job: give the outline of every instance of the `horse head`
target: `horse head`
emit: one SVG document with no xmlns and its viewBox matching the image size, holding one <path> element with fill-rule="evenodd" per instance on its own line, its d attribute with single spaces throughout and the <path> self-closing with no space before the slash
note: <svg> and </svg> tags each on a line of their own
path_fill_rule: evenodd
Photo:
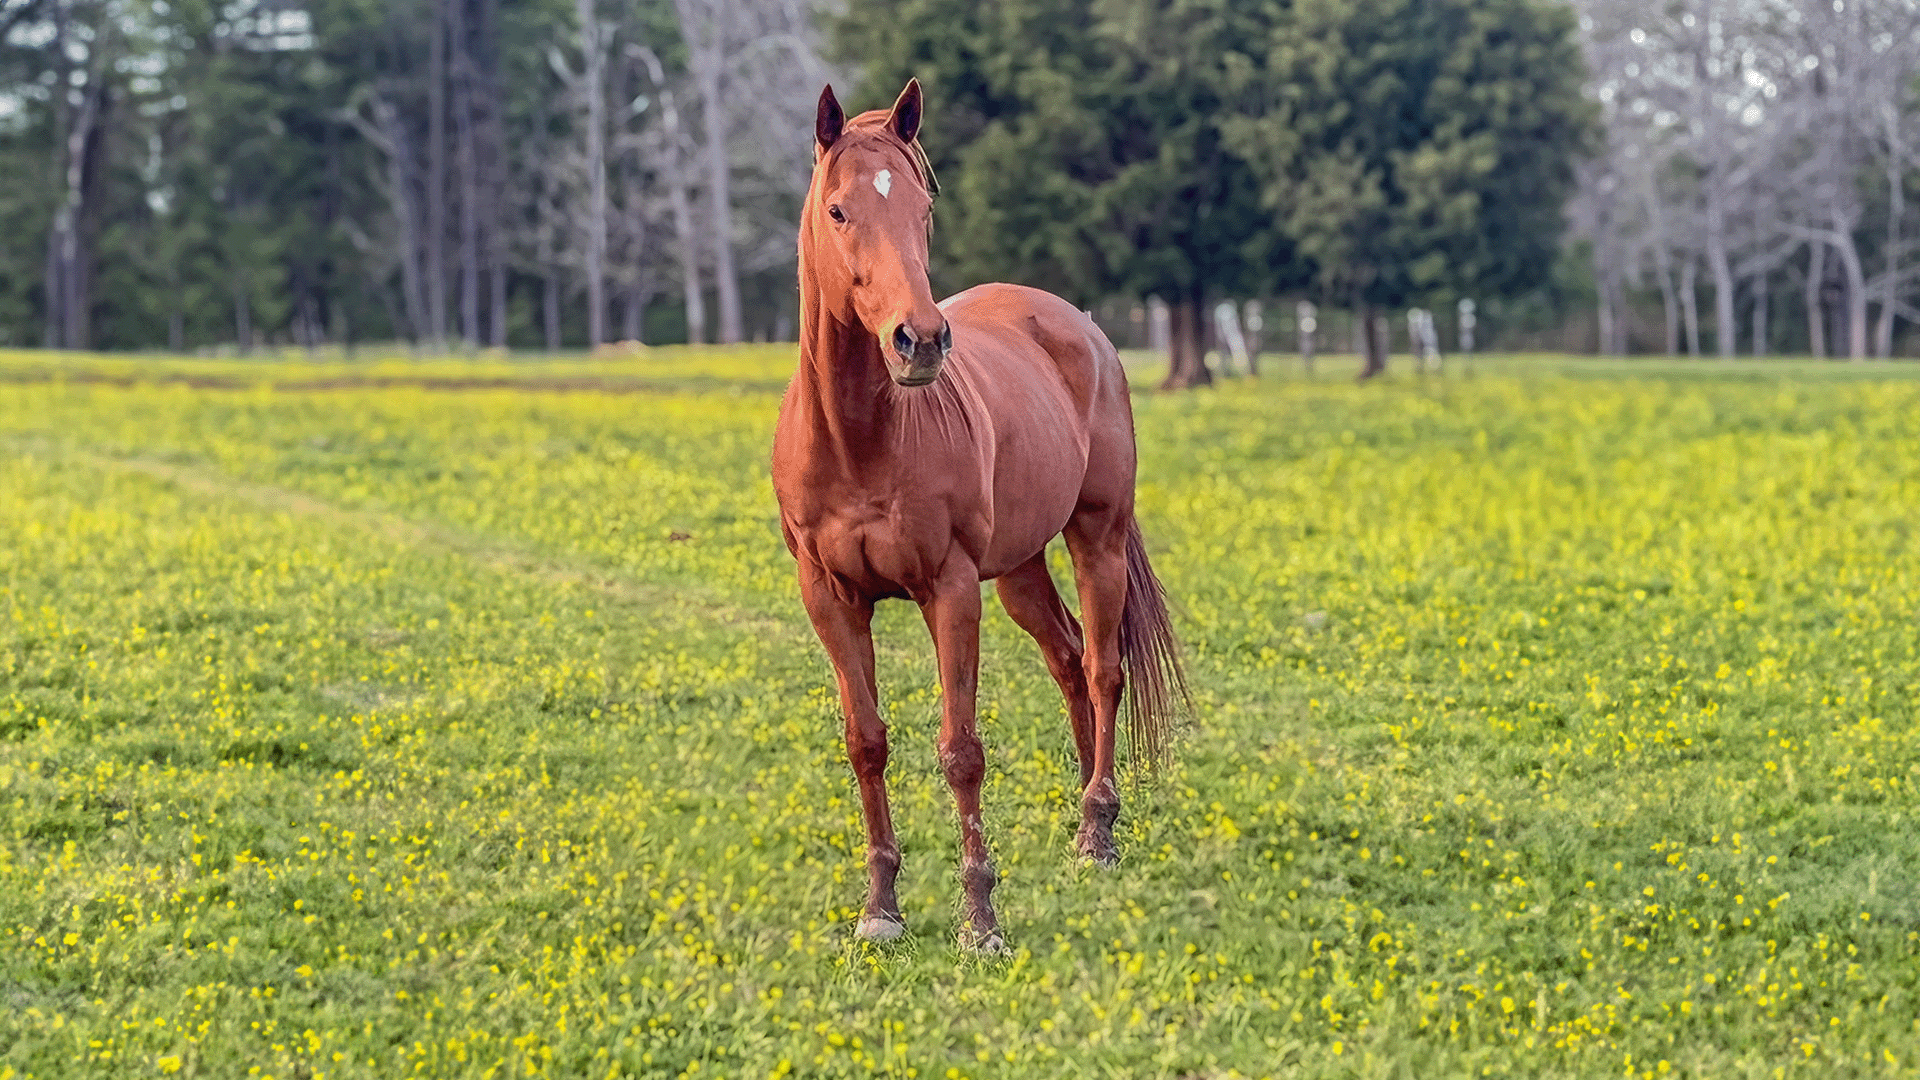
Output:
<svg viewBox="0 0 1920 1080">
<path fill-rule="evenodd" d="M 890 377 L 901 386 L 922 386 L 935 381 L 952 344 L 951 328 L 933 298 L 926 270 L 934 185 L 917 140 L 922 114 L 922 94 L 917 80 L 910 80 L 890 110 L 864 113 L 848 122 L 829 85 L 820 95 L 816 124 L 815 168 L 801 224 L 802 278 L 876 337 Z"/>
</svg>

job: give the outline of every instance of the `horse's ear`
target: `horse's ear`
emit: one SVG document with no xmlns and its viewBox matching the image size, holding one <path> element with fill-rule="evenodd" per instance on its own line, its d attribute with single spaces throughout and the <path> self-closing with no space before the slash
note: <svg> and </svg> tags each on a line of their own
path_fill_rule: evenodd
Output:
<svg viewBox="0 0 1920 1080">
<path fill-rule="evenodd" d="M 911 78 L 894 104 L 888 119 L 888 126 L 901 141 L 911 146 L 917 138 L 921 125 L 923 101 L 921 86 L 916 78 Z"/>
<path fill-rule="evenodd" d="M 842 134 L 845 118 L 844 113 L 834 94 L 832 87 L 829 83 L 822 90 L 818 104 L 816 122 L 816 155 L 825 153 Z"/>
</svg>

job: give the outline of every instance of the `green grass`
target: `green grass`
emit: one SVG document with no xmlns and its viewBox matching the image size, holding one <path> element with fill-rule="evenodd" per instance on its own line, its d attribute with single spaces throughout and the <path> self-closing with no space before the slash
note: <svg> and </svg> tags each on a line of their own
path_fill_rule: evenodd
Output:
<svg viewBox="0 0 1920 1080">
<path fill-rule="evenodd" d="M 771 347 L 596 360 L 266 363 L 0 355 L 0 1077 L 833 1076 L 1876 1076 L 1920 1073 L 1920 721 L 1920 388 L 1903 365 L 1481 359 L 1444 377 L 1350 385 L 1350 365 L 1179 395 L 1138 394 L 1142 517 L 1185 642 L 1198 705 L 1171 776 L 1127 791 L 1116 872 L 1077 865 L 1071 738 L 1036 650 L 990 605 L 980 701 L 991 769 L 984 800 L 1012 959 L 976 961 L 956 949 L 956 825 L 933 755 L 938 686 L 916 612 L 889 604 L 879 622 L 908 938 L 884 948 L 854 942 L 864 840 L 827 665 L 800 612 L 766 477 L 767 444 L 790 351 Z"/>
</svg>

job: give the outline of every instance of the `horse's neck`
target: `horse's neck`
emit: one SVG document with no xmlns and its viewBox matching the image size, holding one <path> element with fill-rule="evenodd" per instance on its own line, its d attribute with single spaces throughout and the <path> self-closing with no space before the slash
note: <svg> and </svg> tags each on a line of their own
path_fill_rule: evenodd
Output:
<svg viewBox="0 0 1920 1080">
<path fill-rule="evenodd" d="M 851 312 L 835 312 L 812 287 L 802 293 L 803 328 L 797 386 L 811 437 L 806 440 L 811 455 L 837 461 L 848 475 L 855 475 L 874 462 L 887 445 L 895 398 L 877 340 L 861 326 Z"/>
</svg>

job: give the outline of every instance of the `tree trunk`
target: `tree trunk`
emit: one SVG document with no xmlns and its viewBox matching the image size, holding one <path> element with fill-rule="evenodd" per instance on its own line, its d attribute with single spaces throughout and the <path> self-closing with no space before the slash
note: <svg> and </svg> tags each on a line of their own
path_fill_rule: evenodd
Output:
<svg viewBox="0 0 1920 1080">
<path fill-rule="evenodd" d="M 387 185 L 399 232 L 396 242 L 401 270 L 402 293 L 407 335 L 416 344 L 430 337 L 431 331 L 423 257 L 428 245 L 421 228 L 421 213 L 415 198 L 418 160 L 413 156 L 408 127 L 392 103 L 375 93 L 370 100 L 375 122 L 360 129 L 385 152 L 387 159 Z"/>
<path fill-rule="evenodd" d="M 1360 307 L 1358 317 L 1363 357 L 1363 366 L 1358 378 L 1363 381 L 1386 373 L 1389 353 L 1388 330 L 1385 319 L 1372 305 L 1363 303 Z"/>
<path fill-rule="evenodd" d="M 290 316 L 290 327 L 294 344 L 311 355 L 314 345 L 309 318 L 309 298 L 306 291 L 304 269 L 298 264 L 288 276 L 287 308 Z"/>
<path fill-rule="evenodd" d="M 1887 176 L 1890 198 L 1884 249 L 1886 253 L 1885 280 L 1879 320 L 1875 335 L 1875 355 L 1885 360 L 1893 357 L 1893 334 L 1898 296 L 1899 255 L 1904 213 L 1904 178 L 1902 171 L 1905 160 L 1897 111 L 1892 101 L 1882 104 L 1882 115 L 1888 143 Z"/>
<path fill-rule="evenodd" d="M 68 173 L 66 197 L 61 210 L 61 306 L 64 346 L 69 349 L 91 348 L 91 245 L 85 242 L 92 206 L 90 197 L 99 184 L 99 158 L 102 152 L 101 121 L 108 104 L 105 80 L 106 64 L 93 63 L 81 110 L 68 137 Z M 96 52 L 104 48 L 103 33 L 91 43 Z"/>
<path fill-rule="evenodd" d="M 706 141 L 707 184 L 718 316 L 717 337 L 721 344 L 736 344 L 742 337 L 742 318 L 738 279 L 731 242 L 730 166 L 727 138 L 727 127 L 719 82 L 718 59 L 716 55 L 706 66 L 707 72 L 700 80 Z"/>
<path fill-rule="evenodd" d="M 43 277 L 44 322 L 43 329 L 43 346 L 48 349 L 58 349 L 64 346 L 63 330 L 65 322 L 62 305 L 65 295 L 62 271 L 61 253 L 64 246 L 64 237 L 57 217 L 48 229 Z"/>
<path fill-rule="evenodd" d="M 1846 284 L 1848 356 L 1853 360 L 1862 361 L 1867 357 L 1867 299 L 1863 270 L 1857 247 L 1853 244 L 1850 232 L 1839 232 L 1842 242 L 1834 245 L 1840 256 Z"/>
<path fill-rule="evenodd" d="M 250 354 L 253 340 L 250 306 L 248 299 L 246 283 L 243 276 L 237 276 L 232 283 L 237 347 L 242 356 Z"/>
<path fill-rule="evenodd" d="M 333 312 L 336 325 L 335 338 L 341 345 L 345 358 L 350 361 L 355 358 L 356 340 L 353 333 L 353 325 L 350 314 L 350 305 L 344 302 L 333 305 Z"/>
<path fill-rule="evenodd" d="M 683 154 L 684 145 L 676 105 L 671 93 L 663 94 L 663 119 L 671 145 L 669 152 L 668 195 L 679 246 L 688 344 L 702 344 L 706 338 L 706 316 L 699 256 L 699 242 L 684 178 L 686 166 Z"/>
<path fill-rule="evenodd" d="M 1670 262 L 1665 249 L 1661 247 L 1657 259 L 1658 265 L 1656 271 L 1662 295 L 1664 322 L 1664 352 L 1669 358 L 1679 353 L 1680 317 L 1678 298 L 1673 285 Z"/>
<path fill-rule="evenodd" d="M 560 301 L 560 287 L 557 273 L 550 269 L 543 279 L 543 322 L 546 349 L 550 352 L 557 352 L 562 346 L 562 335 Z"/>
<path fill-rule="evenodd" d="M 1754 288 L 1753 309 L 1751 315 L 1752 355 L 1756 357 L 1768 356 L 1768 340 L 1769 292 L 1767 276 L 1762 274 L 1754 279 Z"/>
<path fill-rule="evenodd" d="M 89 65 L 79 113 L 66 112 L 64 146 L 59 158 L 63 168 L 59 181 L 60 201 L 55 210 L 49 245 L 48 318 L 60 348 L 83 349 L 90 348 L 90 246 L 83 243 L 91 208 L 89 197 L 98 185 L 99 159 L 104 142 L 99 136 L 103 113 L 108 105 L 105 72 L 109 69 L 105 59 L 109 31 L 101 29 L 89 43 Z M 62 85 L 71 85 L 71 69 Z M 55 99 L 64 101 L 66 93 L 58 93 Z"/>
<path fill-rule="evenodd" d="M 1662 295 L 1664 320 L 1664 349 L 1667 356 L 1676 356 L 1679 350 L 1679 334 L 1680 316 L 1678 300 L 1674 290 L 1671 254 L 1672 249 L 1664 227 L 1664 213 L 1661 202 L 1650 183 L 1643 186 L 1644 204 L 1651 227 L 1656 274 Z"/>
<path fill-rule="evenodd" d="M 433 0 L 429 56 L 428 115 L 428 162 L 426 248 L 425 260 L 430 342 L 435 351 L 444 351 L 448 331 L 447 292 L 445 251 L 447 172 L 445 123 L 447 111 L 447 5 L 458 0 Z"/>
<path fill-rule="evenodd" d="M 1614 335 L 1614 311 L 1610 291 L 1603 282 L 1597 290 L 1598 300 L 1596 315 L 1598 332 L 1597 354 L 1601 356 L 1615 355 L 1612 346 Z"/>
<path fill-rule="evenodd" d="M 1827 354 L 1822 291 L 1825 277 L 1825 244 L 1819 240 L 1812 240 L 1809 245 L 1809 264 L 1805 289 L 1805 299 L 1809 336 L 1809 349 L 1812 356 L 1823 360 Z"/>
<path fill-rule="evenodd" d="M 44 318 L 43 343 L 50 350 L 66 345 L 63 334 L 66 323 L 63 306 L 66 295 L 62 257 L 65 246 L 64 197 L 48 226 L 43 283 Z M 49 184 L 51 190 L 64 193 L 69 183 L 67 156 L 69 152 L 72 111 L 69 95 L 63 92 L 49 94 L 52 110 L 52 129 Z M 67 7 L 63 2 L 53 5 L 53 36 L 50 49 L 54 60 L 54 85 L 63 88 L 71 85 L 72 63 L 68 45 Z"/>
<path fill-rule="evenodd" d="M 471 350 L 481 342 L 481 247 L 480 222 L 481 182 L 475 112 L 475 68 L 467 6 L 469 0 L 448 0 L 450 16 L 449 34 L 453 51 L 451 70 L 455 151 L 459 185 L 460 330 L 464 345 Z"/>
<path fill-rule="evenodd" d="M 489 323 L 489 346 L 496 349 L 505 349 L 508 344 L 507 332 L 508 312 L 507 297 L 508 271 L 503 257 L 496 256 L 492 261 L 489 277 L 490 308 Z"/>
<path fill-rule="evenodd" d="M 1628 330 L 1630 309 L 1625 301 L 1620 275 L 1616 272 L 1606 282 L 1610 308 L 1615 314 L 1610 341 L 1608 355 L 1613 356 L 1623 356 L 1627 354 L 1630 347 Z"/>
<path fill-rule="evenodd" d="M 482 170 L 484 181 L 485 258 L 489 280 L 488 342 L 493 348 L 504 349 L 508 342 L 508 255 L 506 239 L 507 226 L 507 153 L 504 130 L 505 101 L 500 71 L 499 0 L 479 0 L 477 57 L 480 65 L 479 94 L 482 104 Z"/>
<path fill-rule="evenodd" d="M 1170 304 L 1169 366 L 1168 374 L 1161 386 L 1162 390 L 1182 389 L 1208 385 L 1212 382 L 1212 374 L 1205 362 L 1205 329 L 1206 315 L 1203 292 L 1197 288 Z"/>
<path fill-rule="evenodd" d="M 586 266 L 588 317 L 588 349 L 595 348 L 605 341 L 606 297 L 604 275 L 607 241 L 607 200 L 605 154 L 605 95 L 603 54 L 595 0 L 576 0 L 585 65 L 583 77 L 587 102 L 586 152 L 589 183 Z"/>
<path fill-rule="evenodd" d="M 703 157 L 709 210 L 717 314 L 716 339 L 725 344 L 738 342 L 743 334 L 738 277 L 732 248 L 730 170 L 727 117 L 723 95 L 722 79 L 728 28 L 722 25 L 722 11 L 729 6 L 709 0 L 674 0 L 687 54 L 688 67 L 701 100 L 704 137 Z"/>
<path fill-rule="evenodd" d="M 623 309 L 622 340 L 638 343 L 644 343 L 644 326 L 646 309 L 651 299 L 651 290 L 644 289 L 637 284 L 625 291 Z"/>
<path fill-rule="evenodd" d="M 1687 340 L 1687 348 L 1690 358 L 1698 359 L 1701 353 L 1699 318 L 1697 300 L 1697 259 L 1690 253 L 1682 268 L 1680 296 Z"/>
<path fill-rule="evenodd" d="M 1715 290 L 1716 345 L 1718 354 L 1722 359 L 1732 359 L 1735 355 L 1737 336 L 1735 310 L 1735 287 L 1726 245 L 1723 199 L 1719 191 L 1719 177 L 1715 176 L 1709 187 L 1708 212 L 1707 259 Z"/>
<path fill-rule="evenodd" d="M 1169 305 L 1169 329 L 1167 345 L 1168 373 L 1163 381 L 1162 389 L 1173 389 L 1186 385 L 1181 381 L 1192 364 L 1191 356 L 1195 349 L 1194 334 L 1189 324 L 1189 312 L 1184 301 L 1177 301 Z"/>
</svg>

